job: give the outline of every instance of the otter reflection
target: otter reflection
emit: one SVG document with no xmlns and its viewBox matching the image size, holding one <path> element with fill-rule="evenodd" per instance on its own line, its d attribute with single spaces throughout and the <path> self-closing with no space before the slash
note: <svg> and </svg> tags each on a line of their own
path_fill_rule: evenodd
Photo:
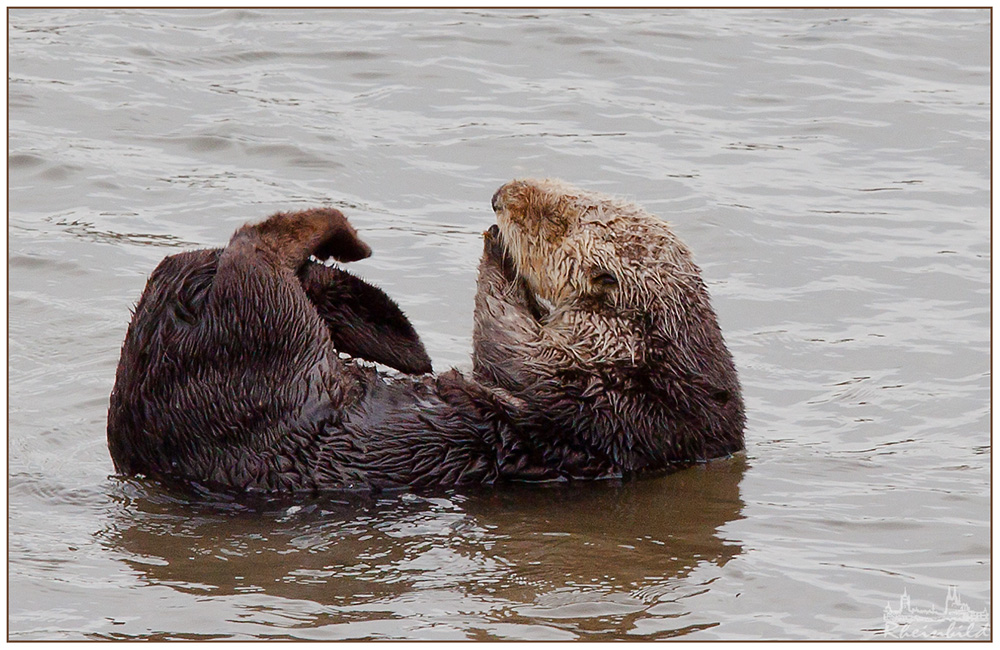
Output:
<svg viewBox="0 0 1000 650">
<path fill-rule="evenodd" d="M 379 498 L 352 495 L 349 500 L 193 502 L 168 495 L 154 484 L 129 482 L 118 493 L 123 502 L 116 522 L 101 536 L 144 582 L 208 598 L 245 596 L 248 608 L 265 601 L 281 612 L 281 599 L 317 604 L 312 608 L 296 605 L 295 627 L 316 627 L 361 620 L 397 618 L 414 599 L 462 598 L 470 630 L 501 620 L 505 623 L 546 623 L 545 605 L 554 594 L 580 593 L 601 603 L 629 604 L 631 615 L 599 617 L 626 631 L 629 617 L 646 616 L 644 610 L 675 591 L 696 568 L 706 563 L 722 566 L 742 551 L 739 545 L 727 539 L 723 527 L 741 517 L 740 483 L 746 461 L 735 458 L 656 478 L 622 483 L 614 481 L 543 488 L 531 486 L 438 495 L 394 494 Z M 582 636 L 595 634 L 586 613 L 577 621 L 559 620 Z M 219 633 L 240 632 L 239 624 L 219 620 Z M 183 633 L 183 620 L 169 628 Z"/>
</svg>

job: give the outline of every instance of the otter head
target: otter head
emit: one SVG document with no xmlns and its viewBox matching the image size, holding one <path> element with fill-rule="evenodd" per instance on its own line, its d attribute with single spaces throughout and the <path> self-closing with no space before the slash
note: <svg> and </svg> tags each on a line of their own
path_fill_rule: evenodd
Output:
<svg viewBox="0 0 1000 650">
<path fill-rule="evenodd" d="M 555 180 L 517 180 L 502 186 L 492 198 L 501 239 L 517 276 L 522 280 L 542 325 L 584 336 L 575 346 L 583 353 L 582 344 L 591 344 L 592 361 L 633 361 L 658 342 L 648 337 L 662 335 L 670 339 L 687 334 L 685 325 L 702 325 L 709 298 L 689 251 L 664 222 L 635 205 L 591 192 L 585 192 Z"/>
<path fill-rule="evenodd" d="M 486 235 L 497 242 L 508 286 L 503 290 L 510 300 L 520 300 L 534 322 L 521 327 L 520 340 L 494 344 L 486 339 L 499 328 L 481 327 L 477 342 L 487 359 L 479 363 L 480 375 L 491 378 L 526 404 L 542 385 L 560 391 L 576 411 L 570 421 L 552 421 L 552 430 L 578 429 L 578 433 L 607 451 L 625 470 L 722 456 L 742 448 L 743 407 L 733 361 L 726 348 L 706 288 L 689 250 L 664 222 L 634 204 L 550 180 L 516 180 L 502 186 L 492 198 L 498 226 Z M 480 280 L 480 291 L 491 290 Z"/>
</svg>

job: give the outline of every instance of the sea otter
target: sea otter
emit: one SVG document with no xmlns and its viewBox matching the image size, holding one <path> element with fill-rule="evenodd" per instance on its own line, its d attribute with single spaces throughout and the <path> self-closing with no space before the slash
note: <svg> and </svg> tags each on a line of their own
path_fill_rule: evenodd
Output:
<svg viewBox="0 0 1000 650">
<path fill-rule="evenodd" d="M 397 305 L 382 292 L 343 270 L 310 259 L 358 260 L 371 253 L 339 210 L 321 209 L 279 214 L 238 230 L 225 248 L 168 256 L 151 275 L 126 334 L 109 408 L 108 445 L 117 472 L 144 475 L 164 482 L 222 490 L 284 492 L 443 486 L 619 477 L 673 469 L 738 452 L 743 446 L 744 410 L 737 375 L 699 272 L 686 248 L 664 222 L 632 204 L 549 180 L 516 180 L 502 186 L 491 200 L 498 222 L 486 232 L 476 291 L 472 375 L 452 370 L 433 376 L 424 347 Z M 402 372 L 382 372 L 358 359 L 380 362 Z"/>
</svg>

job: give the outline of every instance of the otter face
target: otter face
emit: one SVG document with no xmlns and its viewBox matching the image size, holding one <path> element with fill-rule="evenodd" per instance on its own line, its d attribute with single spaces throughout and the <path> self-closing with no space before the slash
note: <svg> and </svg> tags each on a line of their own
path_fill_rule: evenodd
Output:
<svg viewBox="0 0 1000 650">
<path fill-rule="evenodd" d="M 721 456 L 742 448 L 743 406 L 735 366 L 726 347 L 705 286 L 687 248 L 665 223 L 634 204 L 550 180 L 516 180 L 502 186 L 492 198 L 498 224 L 487 231 L 477 293 L 474 375 L 486 385 L 498 387 L 497 394 L 537 434 L 531 444 L 546 450 L 555 436 L 570 450 L 587 448 L 580 461 L 568 450 L 563 470 L 590 476 L 594 459 L 608 459 L 608 466 L 628 471 Z"/>
<path fill-rule="evenodd" d="M 634 359 L 644 346 L 645 333 L 652 324 L 671 330 L 681 323 L 692 306 L 707 304 L 707 295 L 689 251 L 664 222 L 631 203 L 580 190 L 555 180 L 515 180 L 501 187 L 492 198 L 501 238 L 515 272 L 524 282 L 543 323 L 569 330 L 566 335 L 579 335 L 585 320 L 590 339 L 601 347 L 602 355 L 613 361 L 625 357 Z"/>
</svg>

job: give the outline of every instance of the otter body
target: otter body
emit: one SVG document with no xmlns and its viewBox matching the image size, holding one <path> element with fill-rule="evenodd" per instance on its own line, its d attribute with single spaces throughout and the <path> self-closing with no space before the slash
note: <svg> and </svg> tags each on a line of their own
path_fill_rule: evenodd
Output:
<svg viewBox="0 0 1000 650">
<path fill-rule="evenodd" d="M 472 376 L 453 370 L 435 376 L 420 340 L 399 308 L 383 292 L 342 270 L 315 263 L 310 257 L 355 261 L 371 253 L 341 213 L 333 209 L 278 214 L 237 231 L 226 248 L 171 255 L 152 273 L 126 334 L 107 421 L 109 447 L 117 472 L 226 490 L 281 492 L 490 484 L 508 480 L 594 479 L 668 470 L 742 450 L 744 415 L 738 380 L 698 270 L 685 247 L 662 222 L 637 207 L 551 181 L 514 181 L 502 187 L 492 199 L 498 222 L 486 233 L 477 286 Z M 380 362 L 407 374 L 386 375 L 354 359 Z"/>
</svg>

